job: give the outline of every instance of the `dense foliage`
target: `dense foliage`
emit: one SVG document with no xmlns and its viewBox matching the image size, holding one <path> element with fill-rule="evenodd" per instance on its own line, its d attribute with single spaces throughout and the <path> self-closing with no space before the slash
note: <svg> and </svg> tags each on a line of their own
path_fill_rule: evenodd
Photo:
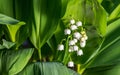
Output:
<svg viewBox="0 0 120 75">
<path fill-rule="evenodd" d="M 0 0 L 0 75 L 80 75 L 120 75 L 120 19 L 120 0 Z M 85 43 L 86 47 L 82 44 L 77 43 L 74 50 L 78 50 L 78 46 L 80 48 L 79 53 L 69 51 L 69 47 L 74 43 L 68 43 L 75 37 L 81 43 L 80 34 L 86 38 Z M 71 22 L 71 20 L 74 20 L 81 23 L 74 25 L 74 21 Z M 79 37 L 78 39 L 78 34 L 74 36 L 74 32 L 78 32 Z M 78 26 L 80 25 L 80 27 L 75 27 Z M 70 68 L 67 67 L 74 67 Z"/>
</svg>

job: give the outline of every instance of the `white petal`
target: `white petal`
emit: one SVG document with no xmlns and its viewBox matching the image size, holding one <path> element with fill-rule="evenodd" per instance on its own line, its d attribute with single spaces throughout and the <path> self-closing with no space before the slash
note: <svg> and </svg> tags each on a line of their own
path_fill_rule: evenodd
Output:
<svg viewBox="0 0 120 75">
<path fill-rule="evenodd" d="M 75 24 L 79 27 L 80 26 L 82 26 L 82 22 L 80 21 L 79 21 Z"/>
<path fill-rule="evenodd" d="M 64 51 L 64 45 L 63 44 L 59 44 L 58 46 L 58 50 L 62 51 L 63 49 Z"/>
<path fill-rule="evenodd" d="M 71 30 L 69 29 L 65 29 L 64 32 L 65 35 L 67 35 L 71 34 Z"/>
<path fill-rule="evenodd" d="M 73 46 L 70 46 L 69 48 L 69 52 L 73 52 Z"/>
<path fill-rule="evenodd" d="M 74 24 L 75 22 L 74 18 L 73 20 L 72 18 L 70 21 L 70 24 Z"/>
<path fill-rule="evenodd" d="M 78 46 L 76 45 L 74 46 L 73 47 L 74 51 L 78 51 Z"/>
<path fill-rule="evenodd" d="M 82 48 L 86 46 L 86 41 L 80 41 L 80 45 Z"/>
<path fill-rule="evenodd" d="M 75 38 L 79 40 L 82 36 L 79 32 L 76 32 L 73 34 L 74 38 Z"/>
<path fill-rule="evenodd" d="M 71 25 L 70 29 L 72 30 L 76 30 L 77 28 L 77 26 L 75 25 Z"/>
<path fill-rule="evenodd" d="M 77 55 L 79 56 L 83 55 L 83 51 L 81 49 L 77 51 Z"/>
<path fill-rule="evenodd" d="M 74 45 L 76 43 L 72 40 L 70 40 L 69 43 L 69 45 Z"/>
<path fill-rule="evenodd" d="M 74 38 L 75 39 L 73 39 L 76 44 L 78 42 L 78 40 Z"/>
<path fill-rule="evenodd" d="M 68 63 L 68 67 L 74 67 L 74 62 L 73 61 L 69 61 Z"/>
</svg>

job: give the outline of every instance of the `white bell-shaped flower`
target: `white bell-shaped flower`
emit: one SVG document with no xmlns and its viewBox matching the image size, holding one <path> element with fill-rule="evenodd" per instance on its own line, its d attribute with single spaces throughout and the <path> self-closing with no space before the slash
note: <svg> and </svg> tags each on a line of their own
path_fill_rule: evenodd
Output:
<svg viewBox="0 0 120 75">
<path fill-rule="evenodd" d="M 73 34 L 74 38 L 75 38 L 79 40 L 82 36 L 79 32 L 76 32 Z"/>
<path fill-rule="evenodd" d="M 63 44 L 59 44 L 57 50 L 61 50 L 60 51 L 64 50 L 64 45 Z"/>
<path fill-rule="evenodd" d="M 74 50 L 73 51 L 73 46 L 69 46 L 69 52 L 73 52 Z"/>
<path fill-rule="evenodd" d="M 83 49 L 86 45 L 86 41 L 80 41 L 80 45 Z"/>
<path fill-rule="evenodd" d="M 77 55 L 79 56 L 83 55 L 83 51 L 81 49 L 77 51 Z"/>
<path fill-rule="evenodd" d="M 73 39 L 76 44 L 77 42 L 79 41 L 75 38 Z"/>
<path fill-rule="evenodd" d="M 68 67 L 74 67 L 74 62 L 73 61 L 69 61 L 68 63 Z"/>
<path fill-rule="evenodd" d="M 71 34 L 71 30 L 69 29 L 65 29 L 64 32 L 65 35 L 67 35 Z"/>
<path fill-rule="evenodd" d="M 69 43 L 69 45 L 74 45 L 75 44 L 74 40 L 70 40 Z"/>
<path fill-rule="evenodd" d="M 74 45 L 73 48 L 74 51 L 78 51 L 79 47 L 76 45 Z"/>
<path fill-rule="evenodd" d="M 70 28 L 72 30 L 76 30 L 77 28 L 77 26 L 75 25 L 71 25 Z"/>
<path fill-rule="evenodd" d="M 71 19 L 70 22 L 70 24 L 75 24 L 75 20 L 73 19 Z"/>
<path fill-rule="evenodd" d="M 81 21 L 77 21 L 79 22 L 76 22 L 76 25 L 79 26 L 77 27 L 82 26 L 82 22 Z"/>
</svg>

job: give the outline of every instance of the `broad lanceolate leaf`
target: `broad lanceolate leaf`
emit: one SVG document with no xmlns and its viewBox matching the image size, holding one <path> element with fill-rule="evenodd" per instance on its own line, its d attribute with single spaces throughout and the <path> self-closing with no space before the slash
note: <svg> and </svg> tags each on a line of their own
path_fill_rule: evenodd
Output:
<svg viewBox="0 0 120 75">
<path fill-rule="evenodd" d="M 119 75 L 120 73 L 120 64 L 117 64 L 113 65 L 101 66 L 97 67 L 89 68 L 86 70 L 85 71 L 82 75 Z"/>
<path fill-rule="evenodd" d="M 109 65 L 119 63 L 120 57 L 119 59 L 120 55 L 120 45 L 119 47 L 120 43 L 120 32 L 119 34 L 120 30 L 120 19 L 119 19 L 115 21 L 109 25 L 108 26 L 107 31 L 106 38 L 102 45 L 100 49 L 100 51 L 97 55 L 93 60 L 90 66 L 88 67 L 94 67 L 104 65 Z"/>
<path fill-rule="evenodd" d="M 33 4 L 32 3 L 33 7 L 33 15 L 32 13 L 33 17 L 31 25 L 32 24 L 31 28 L 32 30 L 31 38 L 30 36 L 32 42 L 37 49 L 38 49 L 44 45 L 47 40 L 51 37 L 56 29 L 56 28 L 58 24 L 57 25 L 60 15 L 60 8 L 61 10 L 60 5 L 60 0 L 49 0 L 51 1 L 45 0 L 35 0 L 32 2 Z"/>
<path fill-rule="evenodd" d="M 17 74 L 18 75 L 80 75 L 74 71 L 71 70 L 67 68 L 67 67 L 60 63 L 54 62 L 42 62 L 40 63 L 39 61 L 38 63 L 34 63 L 27 66 L 24 70 Z"/>
<path fill-rule="evenodd" d="M 0 74 L 3 75 L 14 75 L 21 71 L 26 65 L 31 57 L 33 53 L 33 49 L 22 49 L 24 50 L 15 51 L 9 50 L 11 51 L 6 50 L 0 51 L 0 66 L 1 64 L 0 70 Z"/>
<path fill-rule="evenodd" d="M 10 17 L 6 16 L 7 15 L 0 14 L 0 24 L 7 25 L 7 24 L 14 25 L 18 23 L 19 21 Z"/>
<path fill-rule="evenodd" d="M 99 3 L 95 0 L 70 0 L 67 6 L 66 12 L 62 19 L 63 19 L 64 24 L 66 24 L 70 21 L 69 20 L 73 18 L 73 19 L 82 21 L 83 22 L 83 26 L 85 26 L 85 27 L 89 25 L 90 26 L 95 26 L 95 29 L 96 27 L 98 33 L 100 34 L 98 35 L 104 36 L 106 32 L 106 27 L 107 23 L 106 20 L 107 20 L 106 16 L 107 16 L 105 11 Z"/>
</svg>

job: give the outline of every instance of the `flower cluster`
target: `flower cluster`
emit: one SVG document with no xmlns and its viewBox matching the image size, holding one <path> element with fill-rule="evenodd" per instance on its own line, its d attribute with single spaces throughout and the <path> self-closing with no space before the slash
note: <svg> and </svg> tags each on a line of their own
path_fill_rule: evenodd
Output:
<svg viewBox="0 0 120 75">
<path fill-rule="evenodd" d="M 88 35 L 87 37 L 85 30 L 82 25 L 82 22 L 80 21 L 75 22 L 75 21 L 76 20 L 72 19 L 71 18 L 69 27 L 64 30 L 64 34 L 68 37 L 70 37 L 68 47 L 69 47 L 68 50 L 69 53 L 76 52 L 77 56 L 82 56 L 83 54 L 83 52 L 82 47 L 83 49 L 86 45 L 86 40 L 88 39 Z M 58 46 L 58 50 L 60 51 L 64 50 L 64 45 L 63 44 L 59 44 Z M 69 68 L 70 67 L 74 67 L 74 62 L 70 60 L 68 63 Z"/>
</svg>

